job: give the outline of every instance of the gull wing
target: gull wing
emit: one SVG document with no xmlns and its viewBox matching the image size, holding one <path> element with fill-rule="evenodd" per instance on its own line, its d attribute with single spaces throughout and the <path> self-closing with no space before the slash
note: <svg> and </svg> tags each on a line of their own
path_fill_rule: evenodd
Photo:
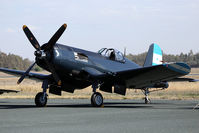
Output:
<svg viewBox="0 0 199 133">
<path fill-rule="evenodd" d="M 146 67 L 129 70 L 117 72 L 117 77 L 125 81 L 126 83 L 126 87 L 131 88 L 145 88 L 150 86 L 156 83 L 163 82 L 171 81 L 173 79 L 189 74 L 191 69 L 187 64 L 183 63 L 170 63 L 168 64 L 164 64 L 153 66 Z"/>
</svg>

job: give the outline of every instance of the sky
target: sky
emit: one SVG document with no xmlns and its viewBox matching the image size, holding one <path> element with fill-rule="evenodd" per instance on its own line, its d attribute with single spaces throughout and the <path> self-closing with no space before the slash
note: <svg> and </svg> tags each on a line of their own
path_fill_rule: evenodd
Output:
<svg viewBox="0 0 199 133">
<path fill-rule="evenodd" d="M 191 49 L 195 53 L 199 52 L 199 0 L 55 0 L 33 0 L 35 1 L 21 0 L 14 1 L 8 0 L 1 0 L 0 3 L 0 51 L 7 53 L 13 53 L 34 61 L 34 49 L 26 37 L 22 29 L 24 24 L 29 27 L 41 45 L 47 42 L 63 23 L 67 23 L 67 29 L 58 41 L 58 43 L 93 51 L 97 51 L 101 48 L 106 47 L 110 48 L 115 48 L 123 52 L 125 46 L 128 52 L 126 53 L 137 54 L 142 53 L 147 51 L 150 44 L 157 43 L 162 49 L 164 53 L 173 54 L 188 53 Z"/>
</svg>

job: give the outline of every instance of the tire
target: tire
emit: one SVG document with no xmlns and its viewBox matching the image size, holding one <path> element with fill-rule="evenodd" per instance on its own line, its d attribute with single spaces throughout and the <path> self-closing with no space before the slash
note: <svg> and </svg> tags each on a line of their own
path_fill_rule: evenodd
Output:
<svg viewBox="0 0 199 133">
<path fill-rule="evenodd" d="M 93 93 L 93 95 L 91 97 L 91 105 L 94 107 L 102 107 L 103 103 L 103 96 L 100 94 L 102 93 L 97 92 Z"/>
<path fill-rule="evenodd" d="M 35 97 L 35 103 L 37 107 L 45 107 L 47 103 L 47 95 L 43 98 L 44 93 L 43 92 L 39 92 Z"/>
<path fill-rule="evenodd" d="M 93 100 L 95 96 L 96 93 L 93 93 L 91 97 L 91 105 L 94 107 L 95 106 Z"/>
</svg>

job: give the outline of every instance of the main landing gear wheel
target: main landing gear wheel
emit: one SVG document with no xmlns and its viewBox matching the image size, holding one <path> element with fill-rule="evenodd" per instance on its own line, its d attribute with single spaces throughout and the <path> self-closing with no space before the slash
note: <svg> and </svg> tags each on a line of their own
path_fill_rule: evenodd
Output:
<svg viewBox="0 0 199 133">
<path fill-rule="evenodd" d="M 46 106 L 47 102 L 47 94 L 43 93 L 44 92 L 39 92 L 35 97 L 35 103 L 37 107 L 42 107 Z"/>
<path fill-rule="evenodd" d="M 91 103 L 93 107 L 102 107 L 103 105 L 103 98 L 101 94 L 102 93 L 97 92 L 93 93 L 93 95 L 91 97 Z"/>
</svg>

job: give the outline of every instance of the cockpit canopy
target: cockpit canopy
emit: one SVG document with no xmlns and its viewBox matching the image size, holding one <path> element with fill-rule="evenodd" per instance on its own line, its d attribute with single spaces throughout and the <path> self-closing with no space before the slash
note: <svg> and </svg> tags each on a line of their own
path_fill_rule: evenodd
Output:
<svg viewBox="0 0 199 133">
<path fill-rule="evenodd" d="M 119 51 L 115 49 L 111 48 L 107 49 L 109 48 L 103 48 L 99 50 L 98 53 L 103 56 L 109 58 L 111 60 L 122 62 L 125 62 L 125 59 L 122 53 L 122 52 Z"/>
</svg>

